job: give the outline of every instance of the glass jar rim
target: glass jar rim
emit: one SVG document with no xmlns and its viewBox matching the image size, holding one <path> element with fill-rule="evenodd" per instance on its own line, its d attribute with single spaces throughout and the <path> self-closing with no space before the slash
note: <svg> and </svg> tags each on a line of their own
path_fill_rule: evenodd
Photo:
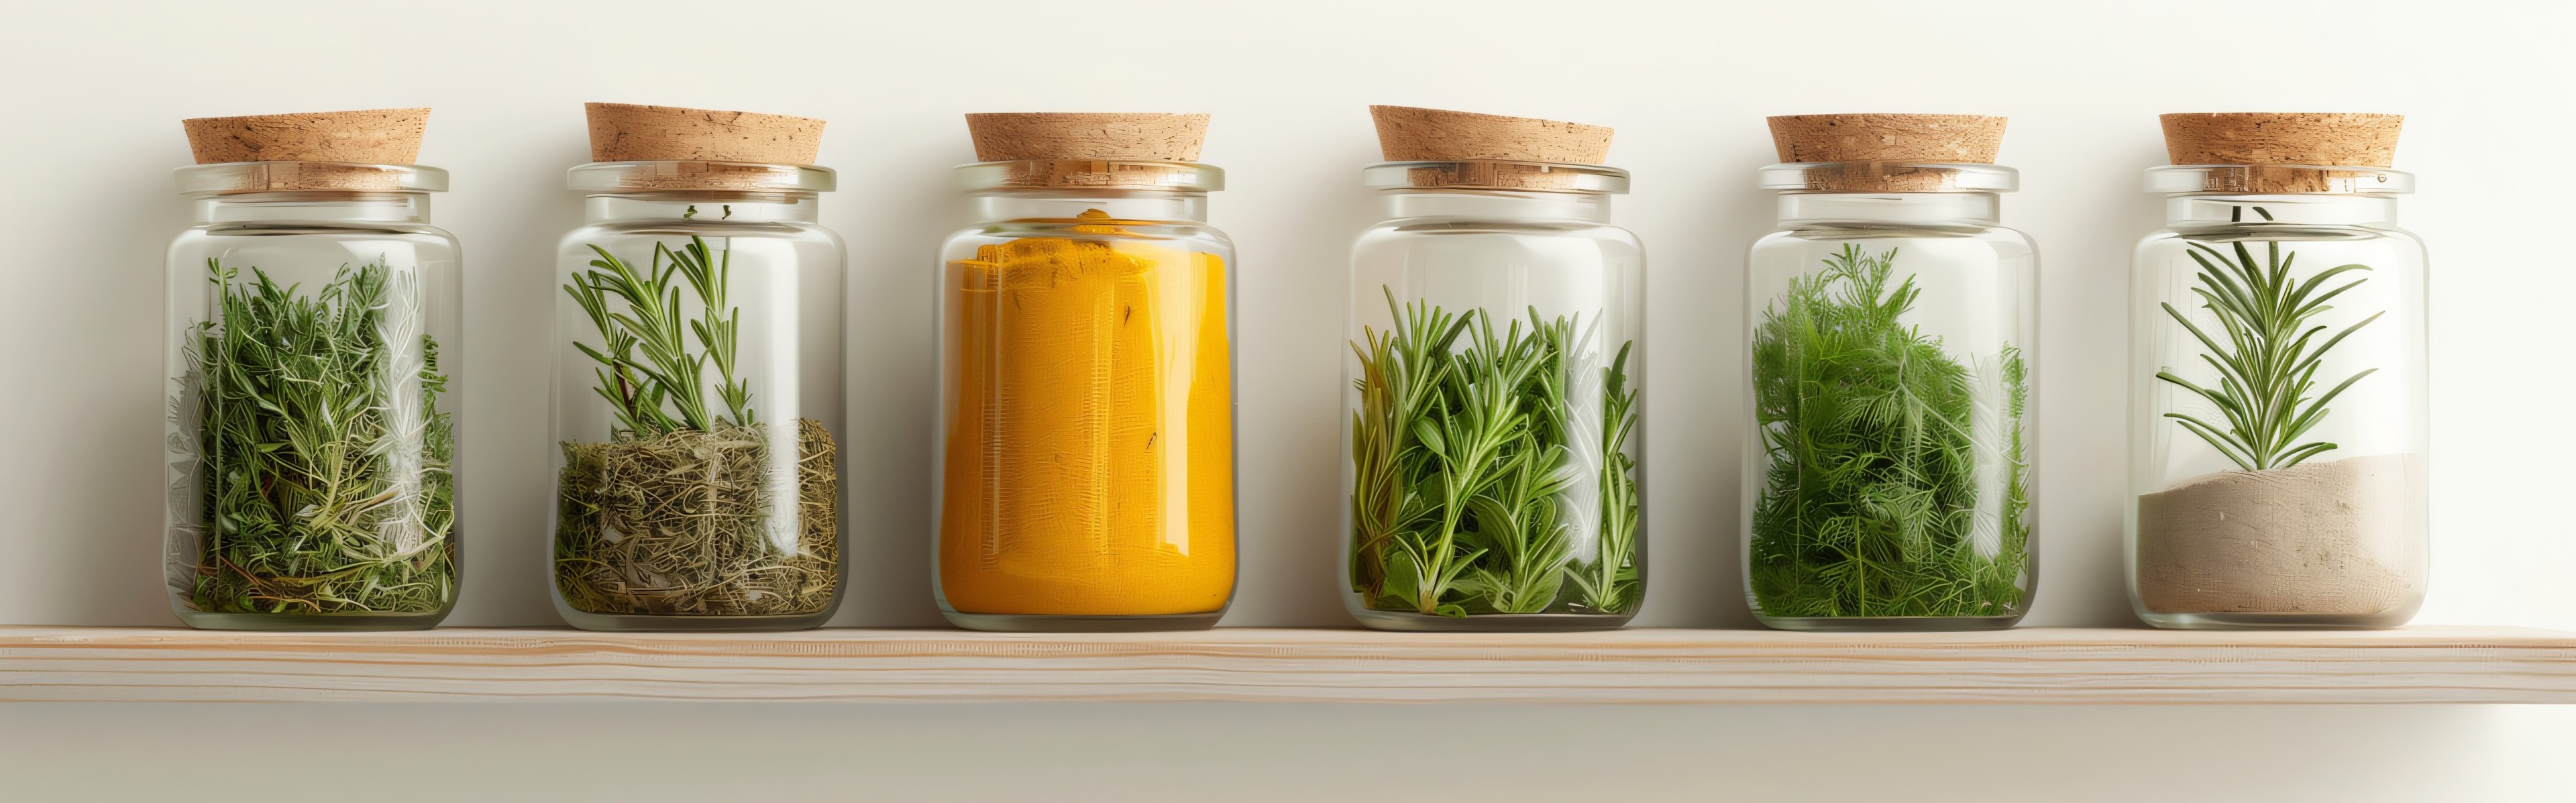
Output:
<svg viewBox="0 0 2576 803">
<path fill-rule="evenodd" d="M 1838 162 L 1780 163 L 1759 168 L 1756 186 L 1766 190 L 1802 192 L 1887 193 L 1940 192 L 2013 192 L 2018 190 L 2018 170 L 2006 166 L 1978 163 L 1842 161 Z"/>
<path fill-rule="evenodd" d="M 1622 169 L 1598 165 L 1515 160 L 1456 160 L 1448 161 L 1402 161 L 1377 163 L 1362 169 L 1363 185 L 1379 190 L 1505 190 L 1597 194 L 1627 194 L 1630 186 L 1630 173 Z"/>
<path fill-rule="evenodd" d="M 1212 165 L 1190 162 L 1101 159 L 1040 159 L 966 163 L 953 168 L 956 188 L 967 191 L 1012 190 L 1068 190 L 1091 189 L 1153 190 L 1186 193 L 1206 193 L 1224 189 L 1224 170 Z"/>
<path fill-rule="evenodd" d="M 837 176 L 832 169 L 809 165 L 699 160 L 660 160 L 652 161 L 594 162 L 575 166 L 567 172 L 567 189 L 586 192 L 662 192 L 695 190 L 760 191 L 811 193 L 834 191 Z"/>
<path fill-rule="evenodd" d="M 196 195 L 293 191 L 323 191 L 442 192 L 448 190 L 448 172 L 439 168 L 415 165 L 304 161 L 257 161 L 196 164 L 173 170 L 178 191 L 185 195 Z"/>
<path fill-rule="evenodd" d="M 2203 165 L 2169 165 L 2146 168 L 2145 191 L 2158 194 L 2411 194 L 2416 187 L 2413 174 L 2380 167 L 2275 164 L 2257 165 L 2207 164 Z"/>
</svg>

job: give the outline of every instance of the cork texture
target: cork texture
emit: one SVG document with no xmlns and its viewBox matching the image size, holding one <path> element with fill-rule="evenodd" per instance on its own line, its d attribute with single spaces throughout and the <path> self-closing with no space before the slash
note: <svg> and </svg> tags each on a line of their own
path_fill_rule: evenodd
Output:
<svg viewBox="0 0 2576 803">
<path fill-rule="evenodd" d="M 182 123 L 197 164 L 241 162 L 331 162 L 409 165 L 416 161 L 430 108 L 405 108 L 185 119 Z"/>
<path fill-rule="evenodd" d="M 1380 141 L 1383 158 L 1389 161 L 1449 161 L 1494 160 L 1596 165 L 1604 163 L 1615 132 L 1613 128 L 1560 121 L 1411 107 L 1374 105 L 1370 109 Z"/>
<path fill-rule="evenodd" d="M 1201 114 L 1070 112 L 1066 113 L 975 113 L 965 115 L 978 162 L 1063 160 L 1095 160 L 1197 162 L 1211 115 Z"/>
<path fill-rule="evenodd" d="M 2353 113 L 2189 113 L 2165 114 L 2160 117 L 2172 165 L 2300 165 L 2390 168 L 2404 119 L 2401 115 Z"/>
<path fill-rule="evenodd" d="M 1939 114 L 1816 114 L 1767 117 L 1779 160 L 1785 163 L 1854 162 L 1899 162 L 1993 164 L 2006 130 L 2007 117 Z"/>
<path fill-rule="evenodd" d="M 815 164 L 825 120 L 759 113 L 611 103 L 585 103 L 594 162 L 651 161 L 703 161 L 806 165 Z"/>
</svg>

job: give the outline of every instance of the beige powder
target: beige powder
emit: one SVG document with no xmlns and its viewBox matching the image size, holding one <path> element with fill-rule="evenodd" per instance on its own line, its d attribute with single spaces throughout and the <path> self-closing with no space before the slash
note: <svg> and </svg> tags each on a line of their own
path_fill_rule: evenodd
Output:
<svg viewBox="0 0 2576 803">
<path fill-rule="evenodd" d="M 2424 467 L 2418 455 L 2402 454 L 2366 456 L 2259 471 L 2227 471 L 2200 476 L 2138 498 L 2137 591 L 2143 606 L 2152 613 L 2279 613 L 2359 615 L 2385 612 L 2410 603 L 2425 568 L 2425 518 L 2417 488 Z"/>
</svg>

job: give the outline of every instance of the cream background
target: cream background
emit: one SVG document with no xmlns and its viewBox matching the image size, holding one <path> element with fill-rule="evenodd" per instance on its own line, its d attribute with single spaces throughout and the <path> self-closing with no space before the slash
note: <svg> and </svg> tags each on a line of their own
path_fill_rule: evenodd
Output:
<svg viewBox="0 0 2576 803">
<path fill-rule="evenodd" d="M 180 117 L 425 105 L 436 108 L 421 161 L 455 172 L 434 219 L 464 239 L 468 275 L 466 596 L 452 624 L 552 624 L 544 582 L 546 360 L 555 237 L 579 221 L 562 170 L 586 158 L 580 102 L 599 100 L 768 111 L 830 119 L 822 160 L 842 174 L 822 216 L 851 242 L 848 528 L 857 569 L 838 624 L 936 624 L 926 581 L 930 251 L 963 217 L 946 168 L 971 158 L 959 113 L 1016 110 L 1184 110 L 1216 114 L 1204 158 L 1231 173 L 1212 216 L 1241 246 L 1242 588 L 1228 625 L 1345 624 L 1334 590 L 1337 406 L 1346 247 L 1374 214 L 1356 173 L 1376 155 L 1364 104 L 1396 102 L 1615 125 L 1612 162 L 1637 174 L 1613 212 L 1649 249 L 1652 353 L 1649 626 L 1747 626 L 1735 556 L 1742 249 L 1772 221 L 1751 170 L 1772 160 L 1760 115 L 1841 111 L 1971 112 L 2013 116 L 2001 160 L 2025 172 L 2004 219 L 2039 242 L 2043 275 L 2041 588 L 2030 625 L 2129 625 L 2118 562 L 2126 254 L 2162 218 L 2138 171 L 2163 159 L 2154 113 L 2246 109 L 2395 111 L 2411 116 L 2397 166 L 2424 177 L 2400 220 L 2431 242 L 2435 381 L 2434 589 L 2420 622 L 2576 627 L 2576 547 L 2565 512 L 2569 431 L 2552 419 L 2575 389 L 2560 340 L 2576 282 L 2555 236 L 2576 214 L 2556 158 L 2576 123 L 2560 36 L 2576 13 L 2554 4 L 2260 2 L 1837 4 L 1417 2 L 1193 3 L 48 3 L 2 2 L 1 175 L 0 377 L 0 623 L 162 625 L 155 482 L 162 247 L 187 218 L 167 171 L 188 161 Z M 1309 798 L 1349 787 L 1437 791 L 1375 747 L 1418 727 L 1476 747 L 1449 791 L 1574 792 L 1585 771 L 1517 757 L 1573 749 L 1548 733 L 1599 735 L 1625 765 L 1607 781 L 1674 796 L 1766 788 L 1833 798 L 1930 785 L 1958 798 L 2208 796 L 2249 799 L 2530 799 L 2565 780 L 2540 764 L 2576 748 L 2576 716 L 2558 709 L 1403 708 L 1019 705 L 986 707 L 0 707 L 0 776 L 9 784 L 112 778 L 119 793 L 339 778 L 532 795 L 605 779 L 649 795 L 680 795 L 738 774 L 804 790 L 930 794 L 940 778 L 986 793 Z M 354 722 L 399 717 L 411 730 L 366 738 Z M 436 753 L 406 760 L 396 743 L 433 744 Z M 713 752 L 679 753 L 703 731 Z"/>
</svg>

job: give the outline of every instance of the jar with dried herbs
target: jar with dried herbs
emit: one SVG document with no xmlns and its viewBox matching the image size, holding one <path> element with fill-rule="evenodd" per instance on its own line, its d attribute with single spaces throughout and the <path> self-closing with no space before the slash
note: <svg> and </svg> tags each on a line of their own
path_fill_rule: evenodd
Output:
<svg viewBox="0 0 2576 803">
<path fill-rule="evenodd" d="M 1609 224 L 1609 197 L 1627 191 L 1629 174 L 1603 165 L 1613 133 L 1610 128 L 1555 121 L 1404 107 L 1372 107 L 1384 159 L 1362 175 L 1380 197 L 1386 219 L 1357 238 L 1346 318 L 1343 577 L 1347 610 L 1365 626 L 1395 630 L 1565 630 L 1619 627 L 1636 615 L 1645 591 L 1644 461 L 1645 280 L 1642 244 L 1632 233 Z"/>
<path fill-rule="evenodd" d="M 2164 115 L 2163 124 L 2172 165 L 2148 170 L 2149 191 L 2166 194 L 2167 226 L 2138 244 L 2131 268 L 2128 586 L 2136 613 L 2151 625 L 2184 628 L 2393 627 L 2407 623 L 2423 602 L 2427 570 L 2429 410 L 2426 253 L 2421 241 L 2395 224 L 2397 196 L 2413 190 L 2413 176 L 2389 169 L 2403 118 L 2376 114 L 2229 113 Z"/>
<path fill-rule="evenodd" d="M 1204 628 L 1221 617 L 1233 597 L 1236 534 L 1232 328 L 1236 274 L 1231 241 L 1207 222 L 1207 193 L 1222 188 L 1222 171 L 1196 162 L 1208 117 L 1204 114 L 968 114 L 978 162 L 957 169 L 978 221 L 942 244 L 938 291 L 939 378 L 936 429 L 935 589 L 943 614 L 962 628 L 1016 631 L 1118 631 Z"/>
<path fill-rule="evenodd" d="M 194 222 L 169 247 L 165 357 L 168 399 L 164 444 L 166 577 L 173 609 L 184 623 L 199 628 L 266 630 L 401 630 L 433 627 L 452 610 L 458 595 L 458 479 L 461 276 L 458 240 L 429 223 L 429 193 L 446 190 L 446 172 L 415 165 L 428 108 L 188 119 L 184 125 L 198 164 L 177 171 L 178 185 L 193 204 Z"/>
<path fill-rule="evenodd" d="M 1967 115 L 1845 114 L 1772 117 L 1769 122 L 1781 163 L 1761 170 L 1761 187 L 1778 191 L 1778 230 L 1751 245 L 1747 273 L 1748 414 L 1743 506 L 1744 560 L 1751 610 L 1766 626 L 1800 630 L 1966 630 L 2010 627 L 2028 611 L 2035 586 L 2035 379 L 2038 327 L 2038 259 L 2031 239 L 1999 224 L 1999 194 L 2016 189 L 2017 173 L 1993 164 L 2006 119 Z"/>
<path fill-rule="evenodd" d="M 833 171 L 813 166 L 824 121 L 778 115 L 597 103 L 588 105 L 594 162 L 571 169 L 569 187 L 585 195 L 585 225 L 565 235 L 560 250 L 552 439 L 557 443 L 552 594 L 560 614 L 575 626 L 599 630 L 778 630 L 818 626 L 835 612 L 845 576 L 835 433 L 843 420 L 841 291 L 846 249 L 838 236 L 815 222 L 818 194 L 833 189 Z"/>
</svg>

